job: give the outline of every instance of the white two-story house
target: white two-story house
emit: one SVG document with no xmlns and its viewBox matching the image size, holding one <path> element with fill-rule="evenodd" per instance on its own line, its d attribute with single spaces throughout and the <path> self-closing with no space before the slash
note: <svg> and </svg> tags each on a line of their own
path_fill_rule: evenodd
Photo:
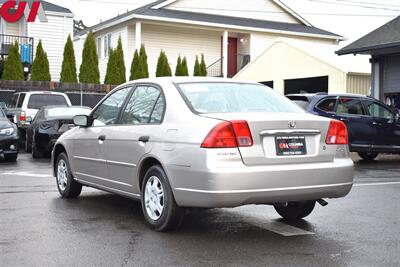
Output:
<svg viewBox="0 0 400 267">
<path fill-rule="evenodd" d="M 44 1 L 41 2 L 47 18 L 47 22 L 41 22 L 38 17 L 34 22 L 27 22 L 25 16 L 15 23 L 8 23 L 2 17 L 0 20 L 0 58 L 5 59 L 8 54 L 8 48 L 12 43 L 19 42 L 21 58 L 26 72 L 30 72 L 30 67 L 33 61 L 37 44 L 41 39 L 44 48 L 47 53 L 49 61 L 51 77 L 53 81 L 59 81 L 60 77 L 63 55 L 64 46 L 67 39 L 68 35 L 73 35 L 73 19 L 74 15 L 69 9 Z M 0 0 L 1 5 L 7 0 Z"/>
<path fill-rule="evenodd" d="M 207 66 L 208 76 L 232 77 L 246 65 L 260 55 L 275 41 L 280 37 L 284 37 L 294 42 L 298 41 L 333 45 L 344 39 L 342 36 L 314 27 L 302 17 L 278 0 L 160 0 L 149 4 L 93 26 L 86 30 L 75 34 L 74 43 L 77 56 L 77 64 L 80 64 L 82 47 L 88 32 L 92 30 L 96 39 L 102 81 L 104 80 L 110 47 L 116 47 L 119 36 L 122 38 L 125 55 L 125 63 L 128 75 L 134 51 L 144 44 L 148 55 L 149 72 L 151 76 L 155 75 L 157 59 L 161 50 L 166 52 L 173 71 L 179 55 L 188 57 L 189 73 L 192 73 L 196 55 L 204 54 Z"/>
</svg>

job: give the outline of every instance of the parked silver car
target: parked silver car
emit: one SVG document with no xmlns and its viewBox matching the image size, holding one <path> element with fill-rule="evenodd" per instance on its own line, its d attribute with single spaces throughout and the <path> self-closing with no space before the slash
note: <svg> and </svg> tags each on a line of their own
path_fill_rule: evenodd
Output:
<svg viewBox="0 0 400 267">
<path fill-rule="evenodd" d="M 56 144 L 52 154 L 54 173 L 61 196 L 67 198 L 79 196 L 82 184 L 135 199 L 141 200 L 145 219 L 152 228 L 159 231 L 171 229 L 180 225 L 187 207 L 205 208 L 232 207 L 248 204 L 272 204 L 281 216 L 287 219 L 299 219 L 311 214 L 317 200 L 324 205 L 323 198 L 340 198 L 348 194 L 353 184 L 353 161 L 349 158 L 347 128 L 342 122 L 308 114 L 296 105 L 270 88 L 256 83 L 244 83 L 226 79 L 190 78 L 160 78 L 140 80 L 122 85 L 110 92 L 93 110 L 89 116 L 75 116 L 74 123 L 79 126 L 63 134 Z"/>
</svg>

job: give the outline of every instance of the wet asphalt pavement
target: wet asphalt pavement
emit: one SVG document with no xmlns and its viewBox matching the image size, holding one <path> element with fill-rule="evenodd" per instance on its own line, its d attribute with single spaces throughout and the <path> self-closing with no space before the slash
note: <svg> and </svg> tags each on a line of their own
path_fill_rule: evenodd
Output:
<svg viewBox="0 0 400 267">
<path fill-rule="evenodd" d="M 372 163 L 356 160 L 355 186 L 347 198 L 330 200 L 327 207 L 317 206 L 313 213 L 303 221 L 290 225 L 280 219 L 271 206 L 248 206 L 232 209 L 217 209 L 195 212 L 188 214 L 181 229 L 175 232 L 165 233 L 153 232 L 146 227 L 140 205 L 134 201 L 85 187 L 79 199 L 64 200 L 59 197 L 51 172 L 49 160 L 34 160 L 27 154 L 20 154 L 18 162 L 13 164 L 0 162 L 0 266 L 224 266 L 228 265 L 237 266 L 400 266 L 400 156 L 385 156 Z"/>
</svg>

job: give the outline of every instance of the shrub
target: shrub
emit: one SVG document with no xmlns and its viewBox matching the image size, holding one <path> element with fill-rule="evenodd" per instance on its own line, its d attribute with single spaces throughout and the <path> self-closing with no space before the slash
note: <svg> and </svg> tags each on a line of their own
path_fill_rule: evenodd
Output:
<svg viewBox="0 0 400 267">
<path fill-rule="evenodd" d="M 175 73 L 175 76 L 183 76 L 182 73 L 182 60 L 180 55 L 179 54 L 177 61 Z"/>
<path fill-rule="evenodd" d="M 183 57 L 181 68 L 182 70 L 182 75 L 180 76 L 189 76 L 188 65 L 187 66 L 187 61 L 186 57 Z"/>
<path fill-rule="evenodd" d="M 116 50 L 114 51 L 115 61 L 115 67 L 113 72 L 114 72 L 113 76 L 115 77 L 114 83 L 112 84 L 118 85 L 126 82 L 126 71 L 124 59 L 124 55 L 121 37 L 119 37 L 118 44 Z"/>
<path fill-rule="evenodd" d="M 140 78 L 140 61 L 139 54 L 137 50 L 135 50 L 133 59 L 131 65 L 130 78 L 128 79 L 132 80 L 135 80 Z"/>
<path fill-rule="evenodd" d="M 149 76 L 148 66 L 147 59 L 147 55 L 144 44 L 142 44 L 140 50 L 139 54 L 140 62 L 140 78 L 148 78 Z"/>
<path fill-rule="evenodd" d="M 38 47 L 37 45 L 35 58 L 32 65 L 31 78 L 32 81 L 51 81 L 48 58 L 47 57 L 47 53 L 44 51 L 41 40 L 39 40 Z"/>
<path fill-rule="evenodd" d="M 200 72 L 201 75 L 199 76 L 207 76 L 207 69 L 206 64 L 204 58 L 204 54 L 201 54 Z"/>
<path fill-rule="evenodd" d="M 196 58 L 194 67 L 194 71 L 193 76 L 202 76 L 201 73 L 200 65 L 199 60 L 197 55 Z"/>
<path fill-rule="evenodd" d="M 109 52 L 109 56 L 108 60 L 106 73 L 105 77 L 104 84 L 112 84 L 112 85 L 116 84 L 116 80 L 117 80 L 115 73 L 116 65 L 116 51 L 113 49 L 112 48 Z"/>
<path fill-rule="evenodd" d="M 80 67 L 79 80 L 82 83 L 89 83 L 100 84 L 100 78 L 98 58 L 96 47 L 95 39 L 92 32 L 89 33 L 85 41 L 83 50 L 82 55 L 82 63 Z"/>
<path fill-rule="evenodd" d="M 171 69 L 169 65 L 168 59 L 165 53 L 166 52 L 161 51 L 158 60 L 156 73 L 156 77 L 167 77 L 172 75 Z"/>
<path fill-rule="evenodd" d="M 24 73 L 19 52 L 19 46 L 17 42 L 16 43 L 10 46 L 9 48 L 8 55 L 4 63 L 4 68 L 1 79 L 5 80 L 24 80 Z"/>
<path fill-rule="evenodd" d="M 64 49 L 62 68 L 60 80 L 60 82 L 75 83 L 77 82 L 77 72 L 76 65 L 75 56 L 72 39 L 70 35 L 69 35 L 66 43 Z"/>
</svg>

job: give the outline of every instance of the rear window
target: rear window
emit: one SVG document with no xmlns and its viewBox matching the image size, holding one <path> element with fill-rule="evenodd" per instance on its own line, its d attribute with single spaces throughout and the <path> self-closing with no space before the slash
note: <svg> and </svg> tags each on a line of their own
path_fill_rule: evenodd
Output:
<svg viewBox="0 0 400 267">
<path fill-rule="evenodd" d="M 60 95 L 48 94 L 34 94 L 30 96 L 28 104 L 28 109 L 39 109 L 44 106 L 57 105 L 63 105 L 67 106 L 68 104 L 64 96 Z"/>
<path fill-rule="evenodd" d="M 331 99 L 326 99 L 320 102 L 317 106 L 318 109 L 327 112 L 334 112 L 335 110 L 336 102 L 336 98 L 329 98 Z"/>
<path fill-rule="evenodd" d="M 305 100 L 292 100 L 292 101 L 303 109 L 306 110 L 309 104 L 309 102 Z"/>
<path fill-rule="evenodd" d="M 10 108 L 15 108 L 16 106 L 19 94 L 14 94 L 11 100 L 8 104 L 7 106 Z"/>
<path fill-rule="evenodd" d="M 68 108 L 53 108 L 47 109 L 46 113 L 46 117 L 49 118 L 71 118 L 77 115 L 89 115 L 89 114 L 91 111 L 91 109 L 87 108 L 75 107 L 72 107 Z"/>
<path fill-rule="evenodd" d="M 216 83 L 211 82 L 207 83 L 187 83 L 177 84 L 180 90 L 190 108 L 199 114 L 216 113 L 256 112 L 272 112 L 295 113 L 304 113 L 302 109 L 285 97 L 276 92 L 270 88 L 262 85 L 252 84 L 230 83 Z"/>
</svg>

